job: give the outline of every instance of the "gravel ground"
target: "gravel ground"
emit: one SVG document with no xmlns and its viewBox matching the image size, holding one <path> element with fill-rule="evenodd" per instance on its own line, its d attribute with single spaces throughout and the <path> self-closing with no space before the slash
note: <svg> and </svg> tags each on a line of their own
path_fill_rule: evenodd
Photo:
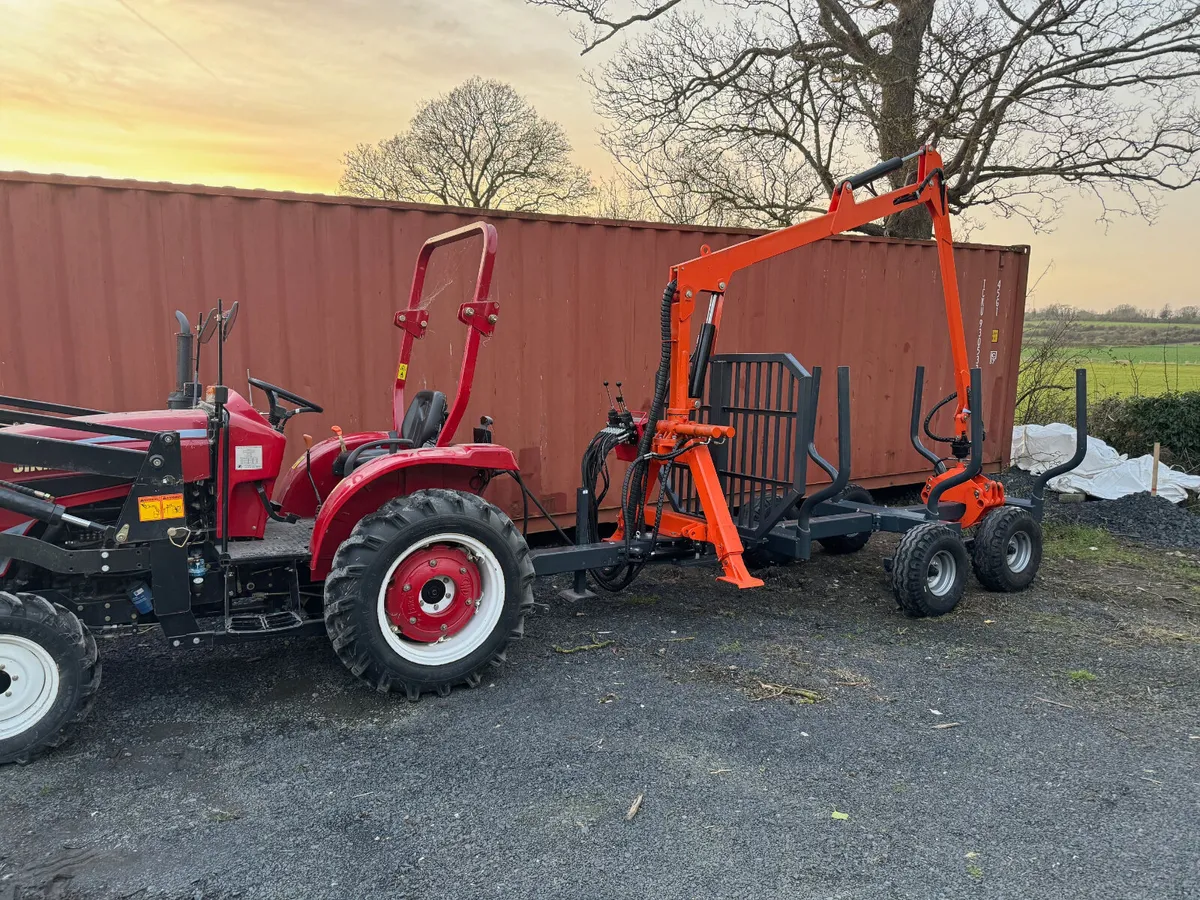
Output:
<svg viewBox="0 0 1200 900">
<path fill-rule="evenodd" d="M 1189 509 L 1145 492 L 1114 500 L 1089 500 L 1079 503 L 1062 503 L 1057 501 L 1057 494 L 1047 491 L 1046 521 L 1105 528 L 1113 534 L 1155 547 L 1200 549 L 1200 515 Z M 1015 468 L 999 478 L 1013 495 L 1027 497 L 1032 492 L 1033 477 L 1021 470 Z"/>
<path fill-rule="evenodd" d="M 956 613 L 939 620 L 906 620 L 896 611 L 880 566 L 894 541 L 880 537 L 855 557 L 819 556 L 804 566 L 766 570 L 767 587 L 743 594 L 711 580 L 711 570 L 658 567 L 621 597 L 567 605 L 542 581 L 537 614 L 494 682 L 415 704 L 374 694 L 355 683 L 320 639 L 170 655 L 153 635 L 103 641 L 104 685 L 94 715 L 75 743 L 29 767 L 0 769 L 0 898 L 429 898 L 653 896 L 667 898 L 1199 897 L 1197 755 L 1200 750 L 1200 568 L 1161 552 L 1143 561 L 1054 558 L 1029 593 L 991 596 L 974 587 Z M 801 704 L 784 686 L 816 691 L 823 700 Z M 605 641 L 608 646 L 566 654 L 555 651 Z M 644 802 L 632 822 L 625 815 L 639 794 Z"/>
</svg>

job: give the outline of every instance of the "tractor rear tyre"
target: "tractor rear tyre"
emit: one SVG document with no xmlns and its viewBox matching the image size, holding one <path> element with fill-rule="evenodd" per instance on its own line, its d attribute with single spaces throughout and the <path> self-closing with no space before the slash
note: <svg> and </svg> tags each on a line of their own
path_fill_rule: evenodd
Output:
<svg viewBox="0 0 1200 900">
<path fill-rule="evenodd" d="M 12 763 L 25 764 L 70 740 L 91 710 L 102 677 L 95 638 L 72 612 L 35 594 L 0 592 L 0 764 Z"/>
<path fill-rule="evenodd" d="M 1026 589 L 1035 578 L 1042 559 L 1043 539 L 1041 526 L 1027 510 L 1016 507 L 1000 507 L 987 513 L 977 531 L 972 548 L 972 563 L 978 581 L 988 590 L 998 592 L 1014 592 Z"/>
<path fill-rule="evenodd" d="M 837 555 L 853 553 L 862 549 L 869 541 L 872 535 L 871 531 L 845 535 L 840 535 L 817 540 L 826 553 Z M 851 483 L 837 498 L 839 500 L 874 505 L 874 499 L 867 489 Z"/>
<path fill-rule="evenodd" d="M 931 617 L 943 615 L 954 609 L 963 596 L 967 575 L 968 555 L 960 534 L 957 530 L 935 522 L 925 522 L 907 531 L 902 537 L 893 560 L 892 575 L 893 589 L 897 602 L 907 615 L 914 617 Z"/>
<path fill-rule="evenodd" d="M 523 635 L 524 615 L 532 608 L 534 571 L 524 539 L 504 512 L 474 494 L 440 489 L 424 490 L 385 503 L 378 511 L 362 519 L 336 553 L 325 586 L 325 622 L 336 654 L 353 673 L 381 692 L 404 691 L 412 701 L 426 691 L 446 696 L 455 684 L 478 685 L 486 669 L 503 665 L 508 642 Z"/>
</svg>

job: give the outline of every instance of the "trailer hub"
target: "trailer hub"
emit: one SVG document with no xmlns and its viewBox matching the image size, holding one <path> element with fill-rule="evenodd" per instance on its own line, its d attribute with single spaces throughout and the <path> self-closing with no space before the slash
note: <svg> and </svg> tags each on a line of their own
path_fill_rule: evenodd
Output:
<svg viewBox="0 0 1200 900">
<path fill-rule="evenodd" d="M 435 545 L 412 554 L 396 570 L 388 586 L 385 607 L 388 618 L 404 637 L 418 642 L 431 643 L 456 634 L 464 628 L 476 611 L 482 591 L 482 581 L 479 569 L 463 549 L 445 545 Z"/>
</svg>

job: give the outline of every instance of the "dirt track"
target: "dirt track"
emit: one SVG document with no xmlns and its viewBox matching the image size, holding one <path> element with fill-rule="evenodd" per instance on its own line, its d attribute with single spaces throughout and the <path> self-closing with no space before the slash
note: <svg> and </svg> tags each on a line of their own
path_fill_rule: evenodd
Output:
<svg viewBox="0 0 1200 900">
<path fill-rule="evenodd" d="M 908 621 L 895 610 L 880 565 L 892 542 L 879 537 L 857 557 L 818 557 L 806 566 L 768 572 L 767 588 L 742 594 L 711 581 L 709 570 L 659 569 L 622 597 L 568 606 L 543 582 L 537 612 L 502 676 L 476 690 L 414 704 L 362 690 L 321 640 L 172 655 L 152 635 L 103 641 L 104 686 L 92 720 L 73 745 L 29 767 L 0 769 L 0 898 L 439 897 L 1068 897 L 1200 897 L 1197 833 L 1200 822 L 1200 567 L 1177 555 L 1065 543 L 1030 593 L 992 596 L 974 587 L 956 614 L 939 620 Z M 817 692 L 820 703 L 799 703 L 792 687 Z M 645 798 L 633 822 L 625 814 L 639 793 Z M 608 640 L 600 649 L 556 652 Z"/>
</svg>

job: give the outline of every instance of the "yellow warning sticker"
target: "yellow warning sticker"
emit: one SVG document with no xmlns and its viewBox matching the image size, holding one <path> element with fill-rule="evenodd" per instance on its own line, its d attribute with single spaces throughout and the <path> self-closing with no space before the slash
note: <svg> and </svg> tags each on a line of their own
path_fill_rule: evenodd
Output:
<svg viewBox="0 0 1200 900">
<path fill-rule="evenodd" d="M 177 494 L 140 497 L 138 503 L 139 520 L 143 522 L 182 518 L 184 514 L 184 502 L 182 493 Z"/>
<path fill-rule="evenodd" d="M 171 519 L 182 518 L 184 515 L 184 502 L 182 493 L 166 495 L 161 496 L 162 506 L 162 519 Z"/>
<path fill-rule="evenodd" d="M 991 343 L 998 343 L 1000 333 L 998 329 L 993 329 L 991 335 Z"/>
<path fill-rule="evenodd" d="M 408 365 L 407 363 L 400 363 L 398 366 L 396 379 L 399 381 L 405 381 L 407 377 Z"/>
<path fill-rule="evenodd" d="M 158 521 L 163 519 L 161 498 L 156 496 L 144 497 L 139 499 L 139 520 L 144 522 L 147 521 Z"/>
</svg>

